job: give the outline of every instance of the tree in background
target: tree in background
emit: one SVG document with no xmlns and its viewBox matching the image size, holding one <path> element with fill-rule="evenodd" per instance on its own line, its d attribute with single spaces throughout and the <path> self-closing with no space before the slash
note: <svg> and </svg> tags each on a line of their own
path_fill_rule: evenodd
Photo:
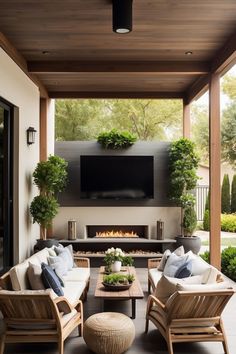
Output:
<svg viewBox="0 0 236 354">
<path fill-rule="evenodd" d="M 234 175 L 232 180 L 231 189 L 231 213 L 236 213 L 236 175 Z"/>
<path fill-rule="evenodd" d="M 229 162 L 233 168 L 236 168 L 236 101 L 230 104 L 224 112 L 223 116 L 222 125 L 222 157 L 224 160 Z"/>
<path fill-rule="evenodd" d="M 195 104 L 193 104 L 191 109 L 192 125 L 192 138 L 196 145 L 196 147 L 198 154 L 199 154 L 201 163 L 208 166 L 209 164 L 209 116 L 208 107 L 204 105 L 198 106 Z"/>
<path fill-rule="evenodd" d="M 221 190 L 221 212 L 224 213 L 229 214 L 231 210 L 230 205 L 230 185 L 229 178 L 228 174 L 225 174 L 224 176 L 222 185 Z"/>
<path fill-rule="evenodd" d="M 179 138 L 182 133 L 182 105 L 181 100 L 127 99 L 99 99 L 86 99 L 82 100 L 56 100 L 56 140 L 95 140 L 100 133 L 114 129 L 121 131 L 126 130 L 136 135 L 139 140 L 171 140 Z"/>
</svg>

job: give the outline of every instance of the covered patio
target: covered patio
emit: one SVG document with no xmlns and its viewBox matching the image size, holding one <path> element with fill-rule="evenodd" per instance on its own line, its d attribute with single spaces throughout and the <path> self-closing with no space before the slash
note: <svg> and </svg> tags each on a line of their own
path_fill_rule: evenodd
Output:
<svg viewBox="0 0 236 354">
<path fill-rule="evenodd" d="M 8 248 L 7 256 L 3 260 L 3 268 L 5 269 L 23 260 L 31 254 L 40 228 L 36 225 L 32 225 L 29 215 L 28 207 L 38 189 L 32 185 L 31 176 L 37 162 L 46 159 L 54 150 L 54 98 L 127 98 L 180 99 L 183 103 L 183 137 L 190 137 L 191 128 L 190 119 L 191 103 L 209 89 L 209 121 L 210 181 L 210 263 L 220 270 L 220 243 L 221 185 L 220 166 L 221 162 L 220 121 L 220 77 L 236 63 L 236 4 L 234 0 L 188 1 L 184 0 L 168 1 L 151 0 L 147 2 L 140 0 L 133 0 L 133 30 L 128 34 L 119 34 L 112 32 L 112 0 L 84 0 L 53 1 L 45 0 L 39 3 L 32 1 L 2 0 L 0 15 L 0 101 L 9 108 L 13 121 L 11 156 L 12 163 L 8 178 L 12 183 L 10 188 L 7 221 L 2 228 L 2 237 L 12 240 L 6 243 Z M 158 340 L 158 352 L 166 353 L 165 341 L 152 330 L 146 337 L 143 333 L 146 298 L 140 302 L 140 309 L 135 323 L 136 329 L 136 341 L 128 353 L 157 353 L 156 344 Z M 222 353 L 222 348 L 219 343 L 182 345 L 176 345 L 176 353 Z M 236 334 L 233 323 L 235 295 L 224 315 L 230 353 L 236 352 Z M 8 346 L 5 353 L 34 353 L 56 353 L 57 349 L 53 344 L 42 344 L 38 346 Z M 81 338 L 69 338 L 64 353 L 89 353 Z M 92 287 L 85 305 L 85 317 L 102 310 L 100 304 L 94 300 Z M 26 129 L 33 126 L 37 132 L 35 144 L 30 146 L 26 141 Z M 139 269 L 143 289 L 147 292 L 147 277 L 145 269 Z M 92 273 L 92 279 L 95 279 L 95 268 Z"/>
<path fill-rule="evenodd" d="M 40 132 L 38 145 L 41 160 L 45 159 L 53 149 L 53 124 L 51 99 L 59 98 L 180 98 L 183 102 L 183 136 L 190 137 L 190 104 L 209 87 L 210 164 L 211 212 L 211 263 L 220 268 L 220 82 L 220 76 L 234 64 L 235 52 L 236 25 L 235 20 L 236 7 L 233 1 L 218 2 L 186 1 L 171 2 L 151 1 L 147 4 L 139 0 L 133 2 L 133 31 L 126 35 L 119 34 L 112 32 L 112 2 L 95 0 L 90 2 L 74 1 L 52 3 L 46 0 L 38 5 L 33 2 L 21 3 L 14 1 L 10 7 L 8 1 L 1 1 L 1 30 L 0 43 L 2 50 L 1 55 L 8 55 L 39 89 L 40 117 L 38 121 Z M 1 86 L 1 96 L 9 102 L 3 82 Z"/>
</svg>

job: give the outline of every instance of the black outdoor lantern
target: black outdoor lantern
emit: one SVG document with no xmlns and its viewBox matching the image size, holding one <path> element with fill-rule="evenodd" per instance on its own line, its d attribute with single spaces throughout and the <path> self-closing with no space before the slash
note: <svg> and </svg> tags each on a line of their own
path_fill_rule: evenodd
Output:
<svg viewBox="0 0 236 354">
<path fill-rule="evenodd" d="M 27 144 L 30 145 L 35 143 L 35 133 L 37 132 L 33 127 L 29 127 L 27 130 Z"/>
<path fill-rule="evenodd" d="M 113 31 L 120 34 L 124 34 L 128 33 L 132 31 L 132 4 L 133 0 L 113 0 Z"/>
</svg>

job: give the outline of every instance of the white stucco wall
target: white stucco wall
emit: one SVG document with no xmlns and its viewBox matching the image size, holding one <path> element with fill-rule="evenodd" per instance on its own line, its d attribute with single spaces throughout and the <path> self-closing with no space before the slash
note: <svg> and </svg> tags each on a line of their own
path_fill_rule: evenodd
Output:
<svg viewBox="0 0 236 354">
<path fill-rule="evenodd" d="M 55 101 L 56 100 L 53 99 L 49 100 L 48 110 L 47 125 L 47 150 L 48 156 L 50 155 L 54 155 L 54 149 L 55 131 Z"/>
<path fill-rule="evenodd" d="M 29 213 L 29 207 L 30 203 L 37 191 L 36 187 L 32 186 L 32 173 L 39 159 L 39 92 L 38 88 L 4 51 L 0 47 L 0 96 L 16 107 L 15 126 L 14 145 L 15 143 L 15 156 L 14 163 L 15 167 L 14 174 L 14 212 L 15 216 L 14 225 L 14 261 L 17 262 L 22 260 L 30 254 L 32 247 L 35 242 L 35 239 L 39 237 L 39 229 L 38 225 L 33 225 Z M 31 145 L 27 145 L 26 138 L 26 131 L 29 126 L 34 127 L 37 131 L 35 144 Z"/>
<path fill-rule="evenodd" d="M 61 207 L 59 213 L 54 220 L 53 234 L 58 238 L 63 239 L 67 239 L 68 235 L 68 220 L 73 219 L 77 221 L 77 238 L 84 238 L 86 234 L 85 231 L 86 225 L 149 225 L 149 237 L 155 239 L 156 237 L 156 222 L 161 219 L 164 223 L 164 238 L 173 238 L 180 233 L 180 208 L 174 207 L 93 207 L 89 207 Z"/>
</svg>

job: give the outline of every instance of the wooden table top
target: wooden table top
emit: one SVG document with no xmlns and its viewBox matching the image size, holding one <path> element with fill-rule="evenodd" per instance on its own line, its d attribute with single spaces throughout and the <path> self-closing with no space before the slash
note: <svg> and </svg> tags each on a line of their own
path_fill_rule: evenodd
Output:
<svg viewBox="0 0 236 354">
<path fill-rule="evenodd" d="M 127 299 L 140 299 L 144 297 L 143 291 L 142 289 L 138 278 L 134 267 L 122 267 L 121 274 L 130 274 L 134 275 L 135 279 L 131 287 L 127 290 L 117 291 L 113 291 L 105 290 L 105 288 L 102 283 L 105 273 L 104 271 L 105 267 L 100 267 L 96 286 L 95 293 L 95 297 L 105 299 L 118 299 L 122 300 Z"/>
</svg>

